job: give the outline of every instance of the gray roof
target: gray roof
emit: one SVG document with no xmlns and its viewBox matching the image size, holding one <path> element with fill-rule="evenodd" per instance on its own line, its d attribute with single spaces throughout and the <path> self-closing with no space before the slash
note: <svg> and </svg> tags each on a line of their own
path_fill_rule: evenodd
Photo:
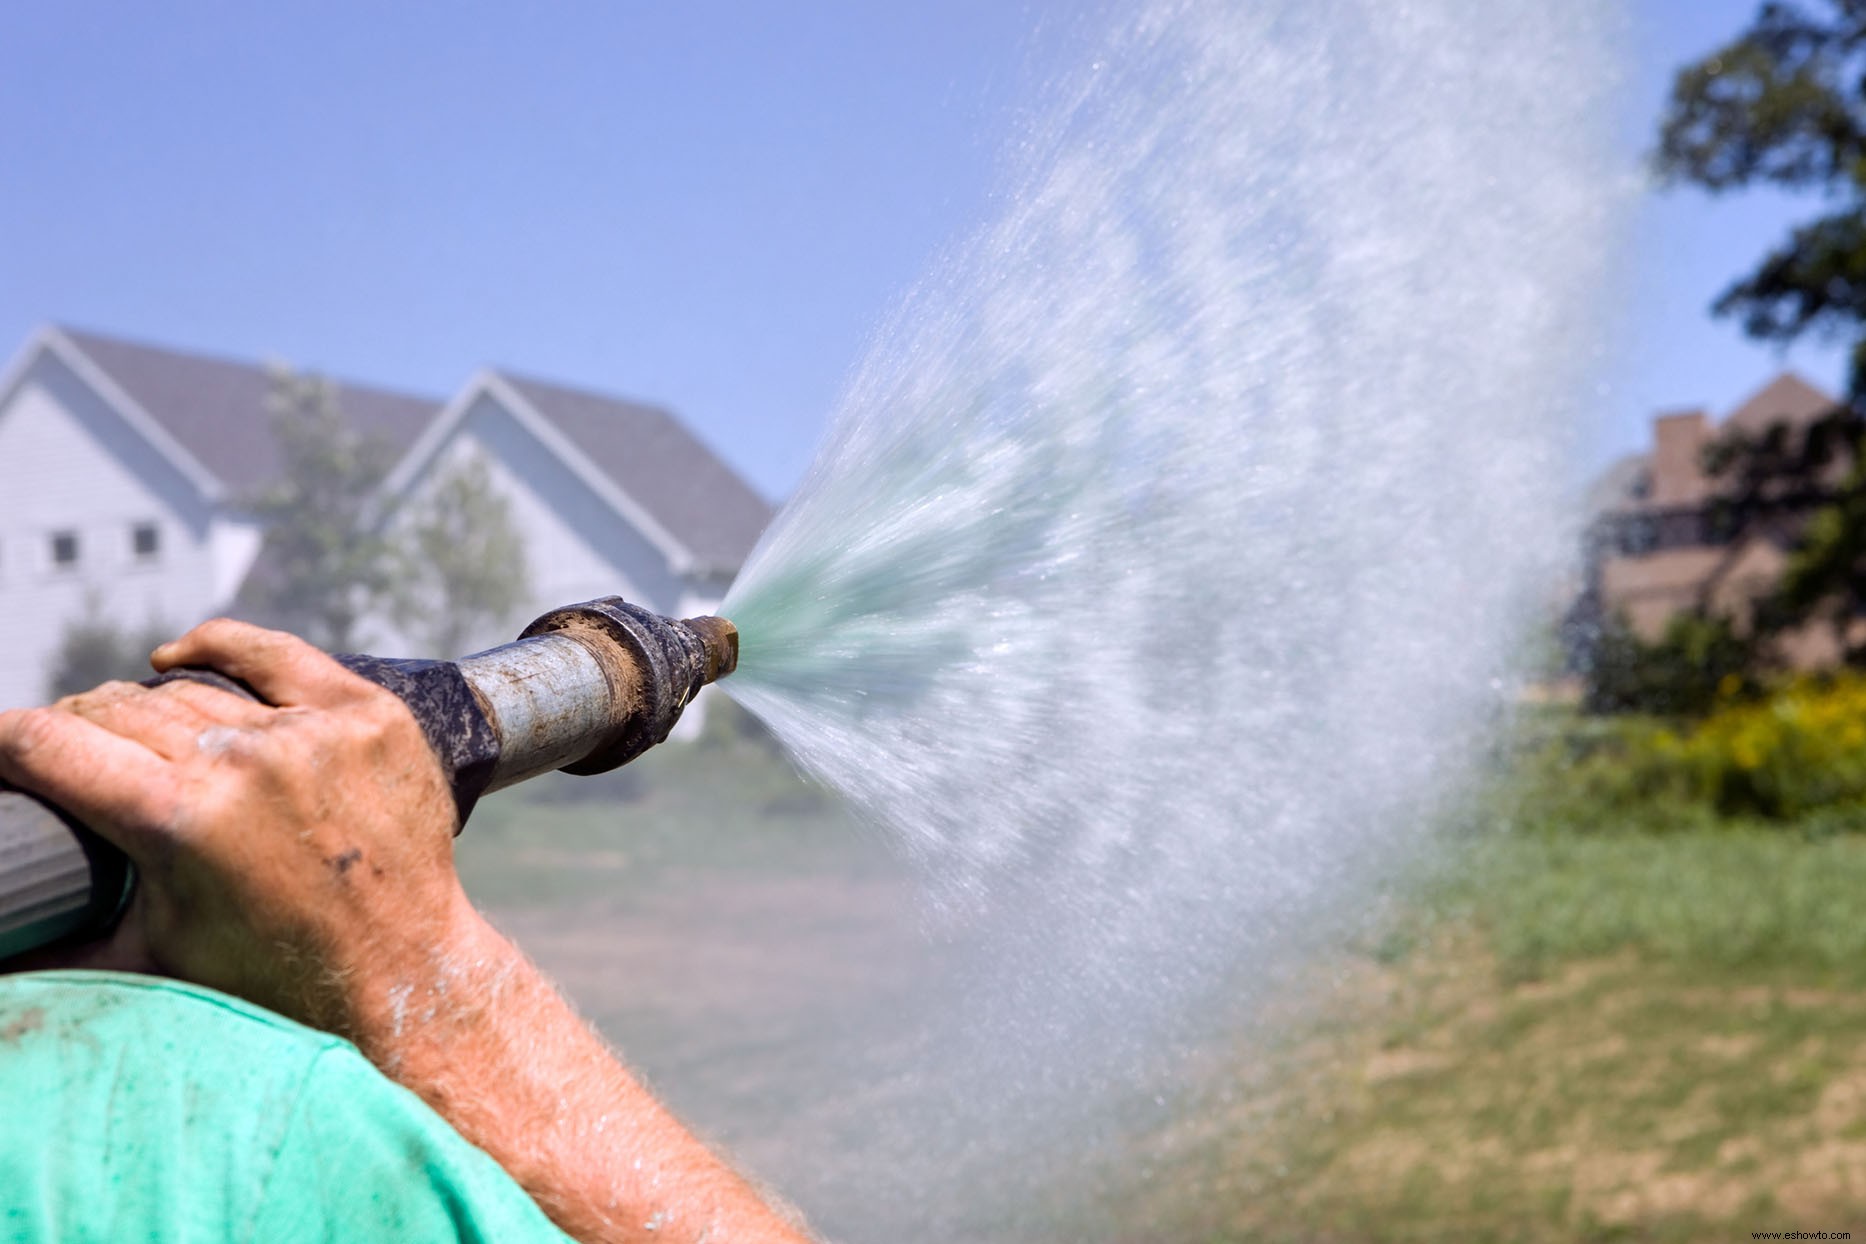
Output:
<svg viewBox="0 0 1866 1244">
<path fill-rule="evenodd" d="M 773 508 L 667 410 L 503 372 L 502 378 L 710 570 L 736 571 L 771 518 Z M 201 355 L 60 327 L 58 331 L 235 495 L 252 493 L 275 481 L 282 466 L 265 405 L 271 381 L 266 368 L 251 363 Z M 398 456 L 409 448 L 442 408 L 439 400 L 335 380 L 339 408 L 354 427 L 389 443 Z"/>
<path fill-rule="evenodd" d="M 249 494 L 275 481 L 280 469 L 280 459 L 265 405 L 270 382 L 267 370 L 259 365 L 182 352 L 61 327 L 58 331 L 118 385 L 196 459 L 234 494 Z M 340 381 L 334 382 L 340 410 L 358 431 L 386 440 L 398 454 L 407 449 L 442 406 L 437 400 Z"/>
<path fill-rule="evenodd" d="M 736 571 L 748 555 L 772 516 L 772 507 L 672 414 L 659 408 L 503 372 L 498 375 L 693 554 L 707 570 Z"/>
</svg>

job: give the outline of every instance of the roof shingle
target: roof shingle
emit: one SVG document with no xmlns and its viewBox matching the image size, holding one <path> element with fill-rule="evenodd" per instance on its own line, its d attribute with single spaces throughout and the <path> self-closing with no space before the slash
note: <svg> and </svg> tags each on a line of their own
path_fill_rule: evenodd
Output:
<svg viewBox="0 0 1866 1244">
<path fill-rule="evenodd" d="M 772 507 L 672 414 L 663 409 L 502 371 L 499 376 L 695 557 L 704 570 L 737 571 L 772 516 Z M 271 381 L 266 368 L 250 363 L 190 353 L 62 327 L 57 331 L 106 375 L 234 495 L 251 495 L 276 480 L 282 463 L 265 404 Z M 435 399 L 336 380 L 338 408 L 358 431 L 385 439 L 398 455 L 410 448 L 442 407 Z"/>
<path fill-rule="evenodd" d="M 497 374 L 693 554 L 706 570 L 737 571 L 771 518 L 773 508 L 667 410 L 502 372 Z"/>
<path fill-rule="evenodd" d="M 271 380 L 263 366 L 178 351 L 61 327 L 58 331 L 98 367 L 205 468 L 235 494 L 250 494 L 275 481 L 282 465 L 265 404 Z M 386 440 L 398 454 L 408 448 L 441 406 L 435 399 L 336 381 L 338 407 L 356 430 Z"/>
</svg>

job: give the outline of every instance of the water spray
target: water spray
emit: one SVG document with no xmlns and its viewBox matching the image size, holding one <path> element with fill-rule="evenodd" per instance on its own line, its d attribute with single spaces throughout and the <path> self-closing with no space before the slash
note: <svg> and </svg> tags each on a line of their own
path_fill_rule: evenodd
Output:
<svg viewBox="0 0 1866 1244">
<path fill-rule="evenodd" d="M 738 662 L 739 636 L 734 624 L 718 617 L 667 618 L 614 596 L 554 609 L 530 624 L 516 641 L 454 661 L 391 659 L 365 655 L 338 655 L 339 663 L 396 694 L 413 712 L 444 770 L 462 827 L 480 796 L 554 770 L 582 776 L 608 772 L 663 741 L 701 688 L 731 673 Z M 133 886 L 133 871 L 121 853 L 61 811 L 28 794 L 0 788 L 0 960 L 62 940 L 79 940 L 105 932 L 119 915 Z M 212 670 L 181 668 L 148 681 L 147 686 L 186 678 L 257 700 L 249 688 Z"/>
</svg>

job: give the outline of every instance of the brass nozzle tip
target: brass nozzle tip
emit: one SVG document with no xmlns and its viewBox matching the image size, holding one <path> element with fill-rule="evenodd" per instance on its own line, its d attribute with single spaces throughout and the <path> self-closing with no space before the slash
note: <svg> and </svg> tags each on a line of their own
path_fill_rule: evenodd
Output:
<svg viewBox="0 0 1866 1244">
<path fill-rule="evenodd" d="M 736 668 L 739 656 L 739 631 L 730 620 L 713 616 L 701 616 L 682 620 L 702 639 L 706 655 L 705 682 L 710 683 L 731 674 Z"/>
</svg>

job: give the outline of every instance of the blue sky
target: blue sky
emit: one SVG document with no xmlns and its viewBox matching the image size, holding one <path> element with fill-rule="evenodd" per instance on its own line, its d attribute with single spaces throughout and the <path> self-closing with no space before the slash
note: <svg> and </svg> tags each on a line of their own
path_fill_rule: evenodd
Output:
<svg viewBox="0 0 1866 1244">
<path fill-rule="evenodd" d="M 1700 407 L 1723 414 L 1786 366 L 1836 393 L 1845 380 L 1844 350 L 1812 342 L 1787 352 L 1749 342 L 1732 322 L 1712 319 L 1707 310 L 1718 294 L 1798 222 L 1819 213 L 1818 202 L 1756 192 L 1714 199 L 1694 190 L 1647 195 L 1633 219 L 1623 361 L 1614 371 L 1591 456 L 1637 447 L 1648 434 L 1648 419 L 1655 410 Z M 1747 24 L 1759 7 L 1758 0 L 1644 0 L 1633 4 L 1622 146 L 1633 160 L 1652 144 L 1658 115 L 1678 66 L 1720 46 Z"/>
<path fill-rule="evenodd" d="M 987 216 L 999 148 L 1066 34 L 1059 4 L 942 0 L 938 3 L 438 5 L 94 3 L 0 7 L 0 170 L 0 353 L 48 319 L 247 358 L 276 357 L 346 376 L 445 396 L 484 362 L 672 405 L 773 497 L 794 482 L 869 331 L 942 246 Z M 1654 407 L 1733 405 L 1786 362 L 1830 386 L 1841 377 L 1836 351 L 1802 350 L 1784 359 L 1705 315 L 1714 294 L 1810 204 L 1678 194 L 1646 201 L 1635 224 L 1624 362 L 1612 372 L 1590 458 L 1635 445 Z M 1754 10 L 1753 0 L 1640 0 L 1632 6 L 1623 144 L 1630 164 L 1646 143 L 1673 67 L 1733 33 Z"/>
</svg>

